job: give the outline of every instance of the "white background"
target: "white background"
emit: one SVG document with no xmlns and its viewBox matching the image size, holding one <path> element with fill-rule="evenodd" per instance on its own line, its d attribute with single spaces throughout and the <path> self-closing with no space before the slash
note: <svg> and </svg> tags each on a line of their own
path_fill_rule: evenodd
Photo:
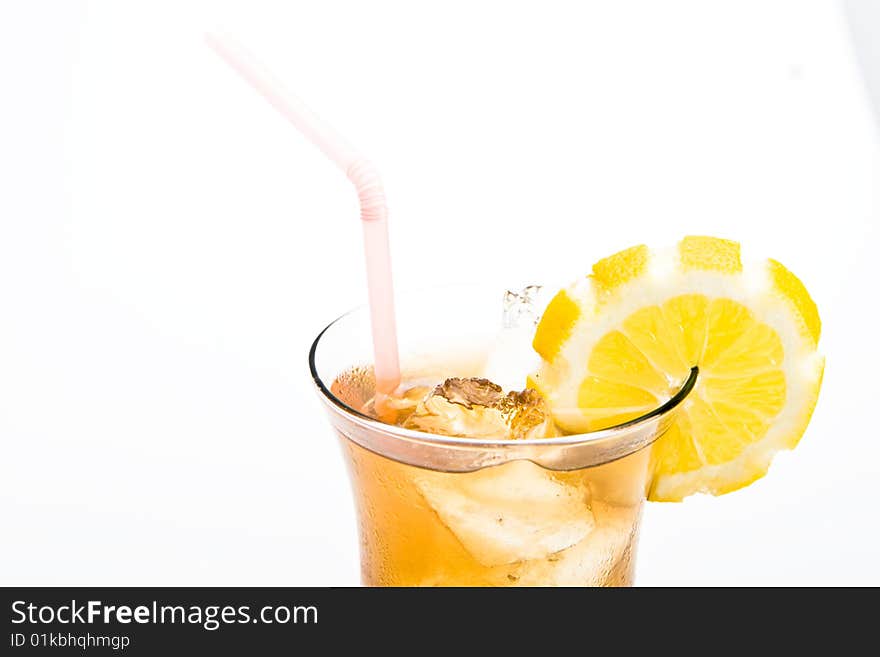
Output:
<svg viewBox="0 0 880 657">
<path fill-rule="evenodd" d="M 0 6 L 0 584 L 346 585 L 358 582 L 356 526 L 343 462 L 308 378 L 305 353 L 317 330 L 342 311 L 365 300 L 356 203 L 348 181 L 204 47 L 202 32 L 219 27 L 239 36 L 323 116 L 379 164 L 389 196 L 397 287 L 483 279 L 505 286 L 576 278 L 598 258 L 635 243 L 665 244 L 689 233 L 725 235 L 782 261 L 804 280 L 823 314 L 827 377 L 814 418 L 798 450 L 778 456 L 767 478 L 738 493 L 646 508 L 638 567 L 639 584 L 880 584 L 877 488 L 880 454 L 875 415 L 878 405 L 877 224 L 878 153 L 875 126 L 842 10 L 834 2 L 447 2 L 306 2 L 294 3 L 19 2 Z"/>
</svg>

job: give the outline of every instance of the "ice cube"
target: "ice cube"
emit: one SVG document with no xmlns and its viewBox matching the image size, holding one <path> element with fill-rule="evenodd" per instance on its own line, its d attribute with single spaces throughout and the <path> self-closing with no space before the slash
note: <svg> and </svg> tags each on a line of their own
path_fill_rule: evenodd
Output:
<svg viewBox="0 0 880 657">
<path fill-rule="evenodd" d="M 539 320 L 542 309 L 541 305 L 543 288 L 539 285 L 529 285 L 518 292 L 509 290 L 505 292 L 502 303 L 502 327 L 507 328 L 514 328 L 525 327 L 532 330 Z"/>
<path fill-rule="evenodd" d="M 536 370 L 539 363 L 538 356 L 531 346 L 536 326 L 546 302 L 541 285 L 531 285 L 518 292 L 506 290 L 502 302 L 502 326 L 488 354 L 483 374 L 487 378 L 509 389 L 518 389 L 524 386 L 527 374 Z"/>
<path fill-rule="evenodd" d="M 417 407 L 422 400 L 429 394 L 432 388 L 428 386 L 416 384 L 393 395 L 376 395 L 365 404 L 363 412 L 388 424 L 402 425 Z"/>
<path fill-rule="evenodd" d="M 593 530 L 595 523 L 590 509 L 588 489 L 564 484 L 530 461 L 514 461 L 472 473 L 426 473 L 416 478 L 416 483 L 426 501 L 474 558 L 485 566 L 495 566 L 533 559 L 541 559 L 579 543 Z"/>
<path fill-rule="evenodd" d="M 632 543 L 637 521 L 637 512 L 622 513 L 618 512 L 608 514 L 603 512 L 601 503 L 595 513 L 596 523 L 588 536 L 552 558 L 524 564 L 517 572 L 517 584 L 521 586 L 595 586 L 615 584 L 615 572 L 627 568 L 626 559 L 631 557 Z M 622 577 L 623 573 L 617 572 L 616 578 Z"/>
<path fill-rule="evenodd" d="M 439 385 L 417 405 L 415 409 L 403 422 L 404 427 L 437 434 L 482 439 L 522 439 L 547 437 L 556 434 L 546 403 L 539 393 L 533 390 L 504 393 L 502 388 L 489 380 L 481 378 L 452 378 Z"/>
<path fill-rule="evenodd" d="M 531 344 L 534 336 L 534 327 L 503 328 L 498 334 L 487 356 L 482 376 L 498 383 L 508 389 L 517 389 L 525 387 L 527 375 L 537 370 L 540 360 L 537 354 L 532 348 Z"/>
</svg>

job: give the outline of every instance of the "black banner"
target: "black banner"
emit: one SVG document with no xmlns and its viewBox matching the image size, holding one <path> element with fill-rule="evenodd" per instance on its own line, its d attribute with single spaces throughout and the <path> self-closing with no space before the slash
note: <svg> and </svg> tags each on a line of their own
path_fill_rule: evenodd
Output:
<svg viewBox="0 0 880 657">
<path fill-rule="evenodd" d="M 796 590 L 527 589 L 199 588 L 1 588 L 5 632 L 0 641 L 0 655 L 112 654 L 138 655 L 249 654 L 291 654 L 301 647 L 350 647 L 364 641 L 362 648 L 400 645 L 404 637 L 419 636 L 432 647 L 469 645 L 474 637 L 490 638 L 496 645 L 544 638 L 547 650 L 554 646 L 616 644 L 623 648 L 642 638 L 673 636 L 676 642 L 707 632 L 727 646 L 754 633 L 771 632 L 781 624 L 780 608 L 811 631 L 831 628 L 832 615 L 827 607 L 818 615 L 814 599 L 828 594 L 806 595 Z M 844 615 L 848 631 L 864 629 L 868 607 L 852 607 Z M 809 623 L 821 617 L 821 626 Z"/>
</svg>

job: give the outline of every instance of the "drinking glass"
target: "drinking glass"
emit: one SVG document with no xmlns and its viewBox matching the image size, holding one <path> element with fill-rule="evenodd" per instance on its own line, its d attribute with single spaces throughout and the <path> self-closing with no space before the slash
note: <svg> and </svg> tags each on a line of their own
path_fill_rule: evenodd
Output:
<svg viewBox="0 0 880 657">
<path fill-rule="evenodd" d="M 359 527 L 362 583 L 373 586 L 627 586 L 633 583 L 640 516 L 652 472 L 651 445 L 669 428 L 677 408 L 695 384 L 696 369 L 673 398 L 648 414 L 619 426 L 583 434 L 524 440 L 491 440 L 435 435 L 380 422 L 365 411 L 374 395 L 371 362 L 370 318 L 366 308 L 359 308 L 330 323 L 316 338 L 308 355 L 312 377 L 342 446 L 355 501 Z M 476 285 L 427 290 L 398 296 L 398 332 L 404 381 L 440 381 L 448 376 L 478 376 L 501 327 L 501 293 Z"/>
</svg>

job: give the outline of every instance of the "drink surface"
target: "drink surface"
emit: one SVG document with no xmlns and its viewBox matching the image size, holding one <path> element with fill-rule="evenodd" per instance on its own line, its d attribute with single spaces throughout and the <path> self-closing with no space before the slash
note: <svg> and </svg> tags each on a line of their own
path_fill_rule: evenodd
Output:
<svg viewBox="0 0 880 657">
<path fill-rule="evenodd" d="M 635 546 L 649 468 L 649 447 L 602 465 L 562 472 L 547 470 L 529 461 L 517 460 L 471 472 L 444 472 L 405 464 L 368 450 L 341 434 L 343 450 L 352 479 L 359 521 L 363 584 L 398 586 L 624 586 L 632 584 Z M 462 360 L 454 365 L 416 371 L 401 388 L 409 392 L 391 403 L 397 407 L 382 419 L 407 427 L 416 404 L 449 374 L 472 376 L 481 372 L 481 362 Z M 350 407 L 377 418 L 369 374 L 355 368 L 337 378 L 331 391 Z M 494 431 L 497 416 L 491 417 L 488 430 Z"/>
</svg>

